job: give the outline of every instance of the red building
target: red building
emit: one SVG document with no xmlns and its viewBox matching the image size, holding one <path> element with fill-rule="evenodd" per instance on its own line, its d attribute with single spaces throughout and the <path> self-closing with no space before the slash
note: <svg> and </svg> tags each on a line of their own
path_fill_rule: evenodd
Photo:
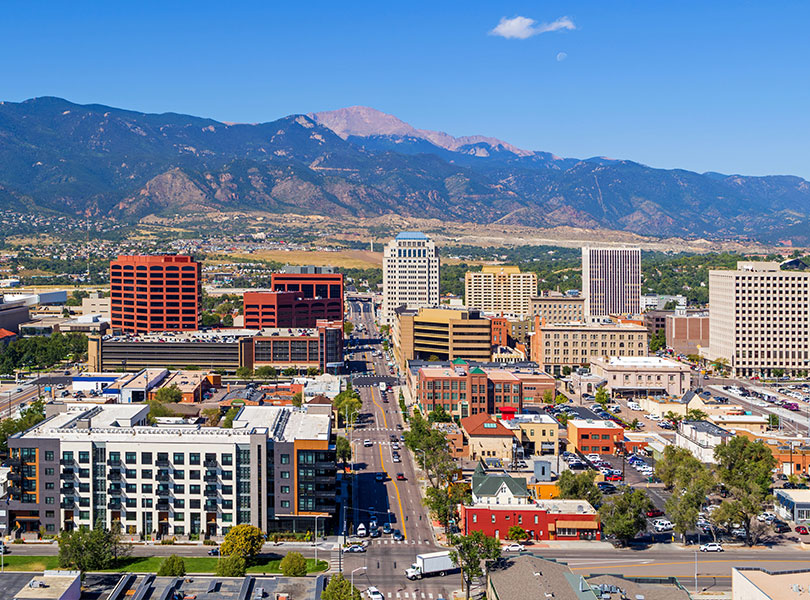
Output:
<svg viewBox="0 0 810 600">
<path fill-rule="evenodd" d="M 258 292 L 245 292 L 244 297 L 244 323 L 246 328 L 300 327 L 315 327 L 318 320 L 343 321 L 343 274 L 313 274 L 275 273 L 270 276 L 272 291 Z"/>
<path fill-rule="evenodd" d="M 335 372 L 343 366 L 343 323 L 339 321 L 333 322 L 319 320 L 314 328 L 276 328 L 263 331 L 261 335 L 251 338 L 251 343 L 242 350 L 241 360 L 245 366 L 252 368 L 267 365 L 281 368 L 308 365 L 316 366 L 324 372 Z"/>
<path fill-rule="evenodd" d="M 486 473 L 480 463 L 471 479 L 472 502 L 459 508 L 461 534 L 466 535 L 473 531 L 480 531 L 488 536 L 503 540 L 507 537 L 509 529 L 514 526 L 520 526 L 529 533 L 531 540 L 556 540 L 601 539 L 599 515 L 586 500 L 533 500 L 528 491 L 525 478 L 516 478 L 502 472 Z"/>
<path fill-rule="evenodd" d="M 113 331 L 135 333 L 178 330 L 198 330 L 201 318 L 201 265 L 190 256 L 180 255 L 167 255 L 137 256 L 120 256 L 110 263 L 111 324 Z"/>
</svg>

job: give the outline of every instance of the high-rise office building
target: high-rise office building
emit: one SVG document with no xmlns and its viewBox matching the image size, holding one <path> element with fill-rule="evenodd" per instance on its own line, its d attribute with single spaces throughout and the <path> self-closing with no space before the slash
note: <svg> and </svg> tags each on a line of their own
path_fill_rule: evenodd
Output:
<svg viewBox="0 0 810 600">
<path fill-rule="evenodd" d="M 529 272 L 521 272 L 518 266 L 484 266 L 480 272 L 468 271 L 465 275 L 465 304 L 468 308 L 472 308 L 518 316 L 529 316 L 531 299 L 537 292 L 537 277 L 535 273 Z"/>
<path fill-rule="evenodd" d="M 709 272 L 709 355 L 710 360 L 725 359 L 735 376 L 774 376 L 780 374 L 799 376 L 810 372 L 810 352 L 807 347 L 810 342 L 810 273 L 792 270 L 780 270 L 779 264 L 774 262 L 737 262 L 737 270 L 713 270 Z"/>
<path fill-rule="evenodd" d="M 395 317 L 395 310 L 400 307 L 414 308 L 439 306 L 439 256 L 434 243 L 422 232 L 402 232 L 385 246 L 383 262 L 383 295 L 382 316 L 384 323 L 391 324 Z"/>
<path fill-rule="evenodd" d="M 111 325 L 114 332 L 138 333 L 165 331 L 198 330 L 201 322 L 201 265 L 190 256 L 182 255 L 135 255 L 131 256 L 121 256 L 110 262 L 110 303 Z"/>
<path fill-rule="evenodd" d="M 262 291 L 244 292 L 244 326 L 249 328 L 284 327 L 315 327 L 319 320 L 343 321 L 343 274 L 337 273 L 322 274 L 274 273 L 271 277 L 271 287 L 273 291 Z"/>
<path fill-rule="evenodd" d="M 640 314 L 641 278 L 641 253 L 639 248 L 600 248 L 582 247 L 582 283 L 586 317 L 597 317 L 622 314 Z"/>
</svg>

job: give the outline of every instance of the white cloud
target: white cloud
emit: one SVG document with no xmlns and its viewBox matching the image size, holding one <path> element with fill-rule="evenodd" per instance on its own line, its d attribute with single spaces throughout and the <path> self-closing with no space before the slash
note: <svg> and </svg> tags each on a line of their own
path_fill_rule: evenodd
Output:
<svg viewBox="0 0 810 600">
<path fill-rule="evenodd" d="M 570 17 L 565 16 L 561 17 L 550 23 L 538 23 L 533 19 L 521 16 L 510 18 L 502 17 L 497 26 L 488 33 L 508 39 L 526 39 L 535 35 L 550 32 L 576 29 L 574 22 Z"/>
<path fill-rule="evenodd" d="M 561 62 L 565 60 L 568 56 L 566 52 L 559 52 L 556 56 L 556 60 L 557 62 Z"/>
</svg>

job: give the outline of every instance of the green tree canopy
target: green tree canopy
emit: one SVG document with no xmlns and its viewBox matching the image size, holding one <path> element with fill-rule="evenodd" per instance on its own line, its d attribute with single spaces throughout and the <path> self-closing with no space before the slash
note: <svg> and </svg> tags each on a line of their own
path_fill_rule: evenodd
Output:
<svg viewBox="0 0 810 600">
<path fill-rule="evenodd" d="M 430 423 L 423 418 L 417 410 L 410 421 L 411 425 L 409 430 L 404 434 L 406 446 L 413 451 L 415 460 L 424 471 L 431 486 L 439 489 L 449 482 L 450 474 L 457 468 L 449 451 L 447 441 L 444 434 L 440 431 L 431 427 Z"/>
<path fill-rule="evenodd" d="M 58 560 L 60 568 L 70 568 L 84 572 L 107 569 L 114 567 L 117 561 L 128 556 L 131 551 L 131 545 L 123 543 L 119 526 L 107 530 L 100 520 L 93 529 L 80 528 L 70 531 L 63 531 L 58 540 L 59 547 Z"/>
<path fill-rule="evenodd" d="M 236 554 L 222 557 L 217 563 L 216 570 L 216 575 L 222 577 L 244 577 L 246 573 L 247 565 L 245 558 Z"/>
<path fill-rule="evenodd" d="M 345 464 L 351 460 L 352 456 L 352 449 L 349 440 L 339 435 L 336 439 L 336 458 Z"/>
<path fill-rule="evenodd" d="M 264 365 L 259 367 L 255 370 L 255 376 L 260 379 L 267 380 L 272 379 L 274 380 L 278 378 L 278 372 L 276 368 L 272 366 L 268 365 Z"/>
<path fill-rule="evenodd" d="M 569 470 L 564 470 L 560 475 L 558 481 L 558 487 L 561 499 L 579 499 L 586 500 L 592 505 L 597 507 L 601 504 L 602 498 L 602 494 L 594 483 L 596 475 L 596 471 L 588 470 L 577 473 Z"/>
<path fill-rule="evenodd" d="M 184 560 L 176 555 L 173 554 L 162 561 L 157 572 L 157 576 L 183 577 L 186 573 L 186 569 Z"/>
<path fill-rule="evenodd" d="M 160 388 L 155 392 L 154 399 L 158 402 L 164 404 L 177 403 L 182 400 L 182 393 L 178 386 L 174 384 Z"/>
<path fill-rule="evenodd" d="M 307 575 L 307 567 L 306 560 L 303 555 L 297 552 L 290 552 L 283 557 L 280 563 L 280 567 L 283 575 L 287 577 L 302 577 Z"/>
<path fill-rule="evenodd" d="M 220 548 L 222 555 L 238 555 L 250 559 L 258 554 L 261 550 L 264 540 L 264 536 L 261 530 L 253 525 L 245 524 L 233 526 L 226 535 L 224 540 Z"/>
<path fill-rule="evenodd" d="M 452 416 L 444 409 L 443 405 L 439 404 L 435 404 L 435 408 L 428 414 L 428 418 L 429 422 L 434 423 L 432 422 L 447 423 L 452 422 Z"/>
<path fill-rule="evenodd" d="M 460 567 L 467 600 L 470 598 L 470 588 L 473 580 L 483 575 L 482 564 L 489 560 L 495 560 L 501 557 L 501 550 L 499 540 L 489 537 L 480 531 L 473 531 L 467 536 L 450 536 L 450 543 L 454 548 L 450 553 L 452 560 Z"/>
<path fill-rule="evenodd" d="M 302 392 L 296 392 L 292 397 L 291 402 L 293 406 L 297 407 L 301 407 L 303 403 L 303 396 Z"/>
<path fill-rule="evenodd" d="M 509 528 L 508 533 L 508 539 L 519 541 L 524 540 L 528 538 L 528 533 L 524 528 L 519 525 L 514 525 Z"/>
<path fill-rule="evenodd" d="M 341 572 L 330 577 L 328 584 L 321 594 L 321 600 L 363 600 L 359 590 L 351 585 L 350 581 L 344 577 Z"/>
<path fill-rule="evenodd" d="M 236 376 L 241 379 L 253 379 L 254 375 L 254 371 L 251 368 L 242 366 L 244 367 L 238 367 L 236 371 Z"/>
<path fill-rule="evenodd" d="M 595 402 L 605 407 L 609 401 L 609 397 L 607 391 L 604 387 L 599 387 L 596 392 L 595 397 Z"/>
<path fill-rule="evenodd" d="M 653 505 L 644 490 L 630 488 L 628 487 L 620 494 L 607 498 L 600 508 L 599 513 L 602 524 L 602 529 L 605 534 L 612 535 L 625 544 L 631 540 L 640 532 L 646 530 L 646 512 L 652 509 Z"/>
</svg>

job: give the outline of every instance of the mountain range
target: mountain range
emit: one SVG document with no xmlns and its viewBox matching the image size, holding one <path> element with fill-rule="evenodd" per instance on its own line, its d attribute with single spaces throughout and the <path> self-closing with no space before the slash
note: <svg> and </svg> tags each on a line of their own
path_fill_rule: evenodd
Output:
<svg viewBox="0 0 810 600">
<path fill-rule="evenodd" d="M 280 213 L 319 214 L 346 219 L 390 214 L 464 222 L 517 224 L 540 227 L 569 226 L 629 231 L 643 235 L 722 238 L 750 238 L 765 241 L 789 240 L 795 244 L 810 244 L 810 182 L 793 176 L 756 177 L 658 169 L 627 160 L 561 158 L 547 152 L 524 150 L 497 139 L 481 136 L 455 137 L 441 132 L 418 129 L 394 117 L 368 107 L 351 107 L 333 111 L 290 116 L 267 123 L 235 124 L 173 113 L 149 114 L 96 105 L 78 105 L 59 98 L 43 97 L 18 103 L 0 102 L 0 209 L 105 216 L 132 221 L 151 214 L 171 214 L 209 210 L 253 210 Z"/>
</svg>

